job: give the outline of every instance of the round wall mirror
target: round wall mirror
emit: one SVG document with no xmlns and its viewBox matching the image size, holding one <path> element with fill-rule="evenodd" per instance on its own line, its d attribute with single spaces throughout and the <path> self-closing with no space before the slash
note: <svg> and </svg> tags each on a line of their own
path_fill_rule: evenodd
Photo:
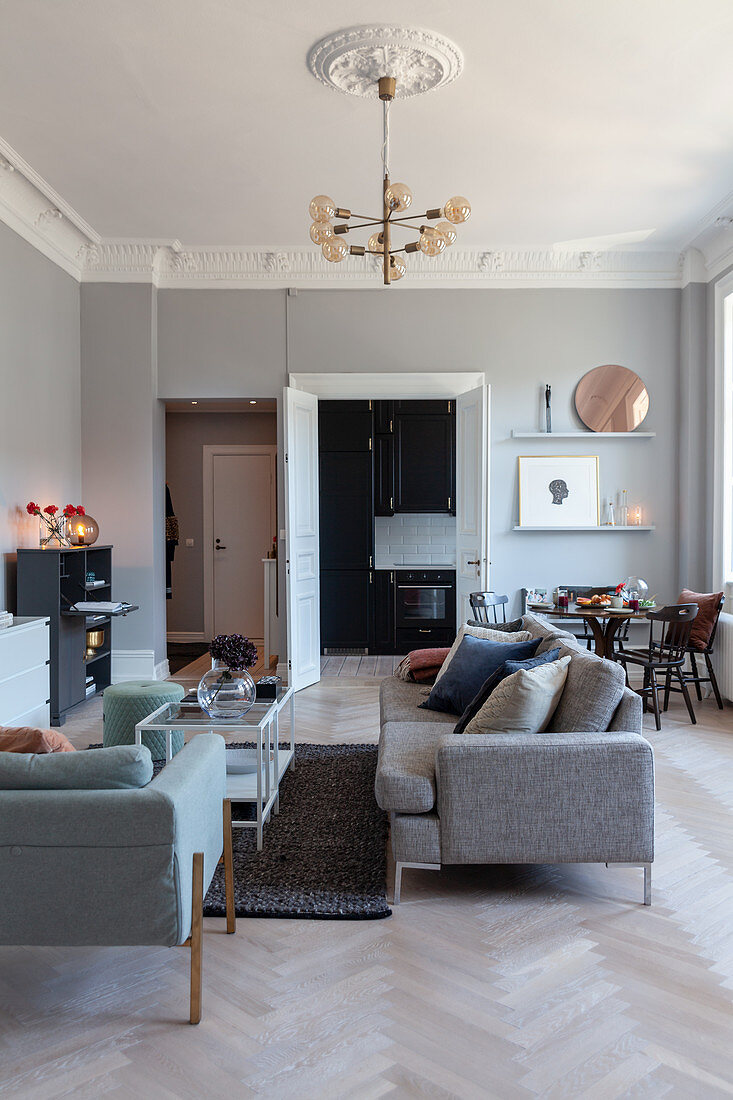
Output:
<svg viewBox="0 0 733 1100">
<path fill-rule="evenodd" d="M 583 376 L 577 386 L 575 394 L 575 408 L 582 422 L 594 432 L 631 432 L 643 422 L 649 410 L 649 395 L 644 383 L 636 373 L 622 365 L 606 364 L 592 369 Z"/>
</svg>

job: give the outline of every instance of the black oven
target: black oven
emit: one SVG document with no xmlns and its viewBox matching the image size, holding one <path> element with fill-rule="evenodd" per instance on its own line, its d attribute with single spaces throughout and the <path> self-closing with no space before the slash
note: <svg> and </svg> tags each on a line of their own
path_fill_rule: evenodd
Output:
<svg viewBox="0 0 733 1100">
<path fill-rule="evenodd" d="M 411 570 L 396 572 L 395 597 L 395 615 L 396 637 L 399 653 L 405 649 L 449 645 L 455 639 L 456 625 L 456 590 L 454 570 Z"/>
</svg>

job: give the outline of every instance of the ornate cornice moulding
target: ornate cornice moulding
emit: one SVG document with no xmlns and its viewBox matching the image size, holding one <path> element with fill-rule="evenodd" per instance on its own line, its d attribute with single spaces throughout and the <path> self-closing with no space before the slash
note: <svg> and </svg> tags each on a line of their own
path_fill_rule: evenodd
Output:
<svg viewBox="0 0 733 1100">
<path fill-rule="evenodd" d="M 337 269 L 325 263 L 319 249 L 263 249 L 185 248 L 177 241 L 157 245 L 146 242 L 102 242 L 85 250 L 83 281 L 149 280 L 160 287 L 238 285 L 321 287 L 330 286 L 380 287 L 378 259 L 365 269 L 362 258 L 344 260 Z M 422 256 L 410 257 L 409 270 L 402 287 L 443 287 L 509 285 L 623 286 L 628 285 L 679 286 L 682 275 L 682 255 L 677 252 L 559 252 L 551 250 L 453 250 L 442 255 L 440 263 Z"/>
</svg>

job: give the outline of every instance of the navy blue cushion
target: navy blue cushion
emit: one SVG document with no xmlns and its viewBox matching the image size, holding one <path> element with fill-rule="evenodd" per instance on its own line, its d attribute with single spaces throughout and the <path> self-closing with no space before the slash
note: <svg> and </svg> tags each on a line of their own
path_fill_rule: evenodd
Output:
<svg viewBox="0 0 733 1100">
<path fill-rule="evenodd" d="M 520 669 L 529 669 L 558 660 L 560 653 L 559 648 L 554 648 L 538 656 L 525 660 L 507 660 L 486 680 L 476 695 L 467 706 L 453 732 L 457 734 L 462 734 L 468 724 L 479 711 L 495 688 L 506 678 Z"/>
<path fill-rule="evenodd" d="M 488 677 L 508 660 L 524 660 L 533 657 L 542 637 L 519 643 L 505 643 L 475 637 L 466 633 L 447 669 L 433 687 L 427 700 L 420 707 L 447 713 L 462 714 Z"/>
</svg>

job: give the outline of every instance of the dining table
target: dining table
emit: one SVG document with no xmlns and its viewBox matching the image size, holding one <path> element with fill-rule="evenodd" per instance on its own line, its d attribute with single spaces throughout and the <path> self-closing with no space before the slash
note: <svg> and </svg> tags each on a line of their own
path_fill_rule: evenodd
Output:
<svg viewBox="0 0 733 1100">
<path fill-rule="evenodd" d="M 647 615 L 645 610 L 635 611 L 629 608 L 610 610 L 599 607 L 576 607 L 561 608 L 553 606 L 548 608 L 538 607 L 529 609 L 550 619 L 561 620 L 583 620 L 587 622 L 593 637 L 595 653 L 600 657 L 616 661 L 616 653 L 614 640 L 620 626 L 629 621 L 646 621 Z"/>
</svg>

